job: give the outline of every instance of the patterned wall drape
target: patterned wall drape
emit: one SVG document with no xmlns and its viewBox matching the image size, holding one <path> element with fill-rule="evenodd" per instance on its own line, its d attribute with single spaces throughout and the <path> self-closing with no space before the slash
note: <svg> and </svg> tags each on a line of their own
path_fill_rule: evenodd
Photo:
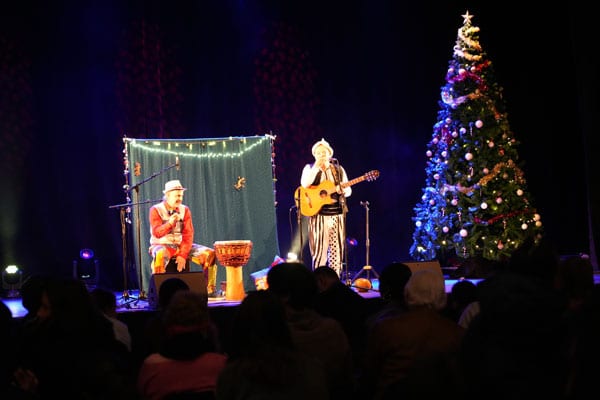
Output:
<svg viewBox="0 0 600 400">
<path fill-rule="evenodd" d="M 138 283 L 142 285 L 141 290 L 147 291 L 151 273 L 150 265 L 151 259 L 148 253 L 150 233 L 148 217 L 148 211 L 152 204 L 162 201 L 164 185 L 168 180 L 179 179 L 186 189 L 183 203 L 189 206 L 192 213 L 195 231 L 194 242 L 212 247 L 216 241 L 232 241 L 251 240 L 253 245 L 251 257 L 243 268 L 244 286 L 247 291 L 255 288 L 251 273 L 266 268 L 279 253 L 276 218 L 272 152 L 273 136 L 262 136 L 203 139 L 125 139 L 126 177 L 129 188 L 129 199 L 132 203 L 130 231 L 133 239 L 128 253 L 131 260 L 135 260 Z M 218 263 L 217 283 L 226 280 L 226 267 Z M 192 263 L 191 271 L 200 271 L 200 267 Z"/>
</svg>

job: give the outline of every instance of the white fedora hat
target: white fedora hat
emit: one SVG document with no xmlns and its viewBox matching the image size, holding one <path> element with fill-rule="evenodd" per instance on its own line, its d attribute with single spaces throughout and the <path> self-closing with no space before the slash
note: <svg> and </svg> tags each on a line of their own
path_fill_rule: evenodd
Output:
<svg viewBox="0 0 600 400">
<path fill-rule="evenodd" d="M 183 187 L 179 180 L 172 180 L 165 183 L 165 187 L 163 191 L 166 195 L 166 193 L 174 190 L 187 190 L 187 189 Z"/>
<path fill-rule="evenodd" d="M 316 149 L 320 146 L 324 146 L 329 152 L 330 153 L 330 157 L 333 156 L 334 151 L 333 150 L 333 149 L 327 141 L 323 138 L 321 140 L 315 143 L 312 147 L 312 154 L 314 157 Z"/>
</svg>

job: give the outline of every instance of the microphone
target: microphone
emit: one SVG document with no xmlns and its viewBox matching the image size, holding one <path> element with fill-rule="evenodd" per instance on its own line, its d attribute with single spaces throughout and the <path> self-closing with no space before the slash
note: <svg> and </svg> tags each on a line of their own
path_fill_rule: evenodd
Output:
<svg viewBox="0 0 600 400">
<path fill-rule="evenodd" d="M 332 157 L 332 158 L 329 159 L 330 162 L 335 162 L 336 163 L 339 161 L 337 159 Z"/>
<path fill-rule="evenodd" d="M 169 216 L 171 217 L 174 215 L 175 215 L 175 219 L 174 223 L 176 224 L 180 221 L 182 221 L 182 220 L 179 214 L 179 209 L 177 206 L 175 209 L 171 210 L 168 211 Z M 170 222 L 170 217 L 169 220 Z"/>
<path fill-rule="evenodd" d="M 361 201 L 360 204 L 362 206 L 369 206 L 369 202 L 367 201 Z"/>
<path fill-rule="evenodd" d="M 180 165 L 179 158 L 180 157 L 176 156 L 175 164 L 177 172 L 178 171 L 180 170 Z"/>
</svg>

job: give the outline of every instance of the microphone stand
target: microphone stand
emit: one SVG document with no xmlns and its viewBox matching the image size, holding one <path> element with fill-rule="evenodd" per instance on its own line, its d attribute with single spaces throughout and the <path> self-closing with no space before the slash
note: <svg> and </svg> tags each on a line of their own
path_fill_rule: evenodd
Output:
<svg viewBox="0 0 600 400">
<path fill-rule="evenodd" d="M 121 299 L 129 300 L 130 296 L 128 289 L 127 268 L 127 244 L 126 225 L 127 221 L 126 214 L 126 209 L 131 205 L 127 203 L 125 204 L 121 204 L 109 206 L 109 208 L 119 208 L 120 210 L 121 235 L 122 239 L 122 257 L 123 279 L 123 284 L 124 288 Z"/>
<path fill-rule="evenodd" d="M 349 276 L 348 267 L 348 247 L 346 243 L 346 236 L 347 232 L 346 225 L 346 219 L 347 207 L 346 198 L 342 187 L 341 186 L 342 180 L 341 171 L 341 167 L 337 159 L 331 158 L 329 161 L 333 163 L 334 177 L 334 181 L 335 185 L 340 187 L 340 191 L 338 201 L 342 209 L 342 213 L 341 216 L 343 224 L 343 228 L 341 245 L 343 249 L 342 256 L 342 267 L 340 273 L 340 279 L 341 279 L 342 272 L 345 276 L 346 285 L 351 285 L 351 280 L 347 277 Z"/>
<path fill-rule="evenodd" d="M 160 201 L 160 200 L 151 201 L 150 200 L 139 202 L 139 187 L 149 181 L 169 170 L 176 167 L 179 170 L 179 158 L 176 156 L 176 162 L 173 164 L 164 168 L 159 171 L 154 173 L 147 178 L 139 182 L 126 190 L 130 193 L 135 190 L 135 198 L 133 203 L 136 207 L 136 213 L 138 217 L 136 221 L 136 231 L 138 239 L 138 270 L 139 292 L 138 299 L 144 300 L 148 299 L 146 293 L 143 287 L 143 281 L 141 259 L 141 236 L 140 205 Z"/>
<path fill-rule="evenodd" d="M 126 300 L 125 304 L 129 305 L 129 302 L 145 299 L 145 295 L 140 294 L 137 298 L 131 295 L 130 294 L 128 289 L 127 266 L 128 257 L 127 240 L 127 236 L 126 223 L 127 225 L 126 211 L 129 207 L 141 204 L 154 203 L 161 200 L 148 200 L 140 203 L 126 203 L 109 206 L 110 209 L 119 208 L 120 210 L 121 233 L 122 237 L 122 255 L 123 253 L 122 261 L 124 289 L 121 298 Z"/>
<path fill-rule="evenodd" d="M 302 216 L 301 211 L 302 206 L 301 205 L 301 189 L 299 186 L 295 193 L 295 198 L 297 206 L 297 227 L 299 230 L 299 249 L 298 260 L 301 264 L 303 261 L 303 254 L 304 250 L 303 235 Z"/>
<path fill-rule="evenodd" d="M 342 207 L 342 216 L 344 224 L 343 233 L 343 239 L 342 243 L 343 249 L 343 260 L 342 269 L 344 272 L 347 286 L 351 284 L 351 280 L 349 278 L 348 252 L 348 245 L 346 240 L 347 236 L 347 229 L 346 220 L 347 208 L 346 197 L 342 192 L 340 199 L 340 203 Z"/>
<path fill-rule="evenodd" d="M 136 198 L 134 202 L 130 202 L 108 206 L 112 209 L 115 208 L 120 208 L 121 233 L 122 237 L 122 250 L 123 254 L 122 259 L 124 290 L 121 298 L 126 300 L 125 304 L 128 306 L 131 301 L 146 300 L 147 296 L 143 288 L 141 264 L 141 238 L 140 211 L 139 207 L 141 204 L 156 203 L 162 200 L 148 200 L 140 202 L 138 200 L 140 186 L 167 171 L 176 167 L 179 171 L 179 161 L 176 156 L 176 163 L 164 168 L 158 172 L 156 172 L 147 178 L 130 187 L 127 183 L 124 188 L 127 193 L 127 198 L 129 201 L 129 194 L 134 190 Z M 127 268 L 128 255 L 126 227 L 127 219 L 125 215 L 127 211 L 131 206 L 136 206 L 136 210 L 138 217 L 136 223 L 136 232 L 138 236 L 138 276 L 139 292 L 137 298 L 131 296 L 128 289 Z M 125 172 L 126 176 L 129 171 L 128 166 L 129 160 L 126 157 L 125 161 L 127 166 Z"/>
<path fill-rule="evenodd" d="M 365 215 L 366 221 L 365 227 L 366 233 L 365 245 L 366 247 L 366 265 L 352 278 L 353 283 L 362 273 L 366 271 L 366 279 L 371 283 L 370 274 L 371 270 L 377 279 L 379 276 L 376 270 L 371 267 L 369 260 L 370 249 L 369 226 L 369 201 L 361 201 L 360 204 L 365 208 L 366 216 Z"/>
</svg>

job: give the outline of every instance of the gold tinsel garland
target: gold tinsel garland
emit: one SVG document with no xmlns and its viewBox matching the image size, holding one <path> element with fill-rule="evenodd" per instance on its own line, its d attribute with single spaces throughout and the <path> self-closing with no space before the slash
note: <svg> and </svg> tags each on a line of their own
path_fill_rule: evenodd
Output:
<svg viewBox="0 0 600 400">
<path fill-rule="evenodd" d="M 515 170 L 515 180 L 520 184 L 524 182 L 523 173 L 521 169 L 517 167 L 513 160 L 509 160 L 506 162 L 501 162 L 495 165 L 491 172 L 485 176 L 480 179 L 476 184 L 470 187 L 464 187 L 459 183 L 455 185 L 444 184 L 443 188 L 441 189 L 441 193 L 444 194 L 448 191 L 457 191 L 465 194 L 469 194 L 479 187 L 487 185 L 488 182 L 496 177 L 500 173 L 503 168 L 509 168 Z"/>
</svg>

